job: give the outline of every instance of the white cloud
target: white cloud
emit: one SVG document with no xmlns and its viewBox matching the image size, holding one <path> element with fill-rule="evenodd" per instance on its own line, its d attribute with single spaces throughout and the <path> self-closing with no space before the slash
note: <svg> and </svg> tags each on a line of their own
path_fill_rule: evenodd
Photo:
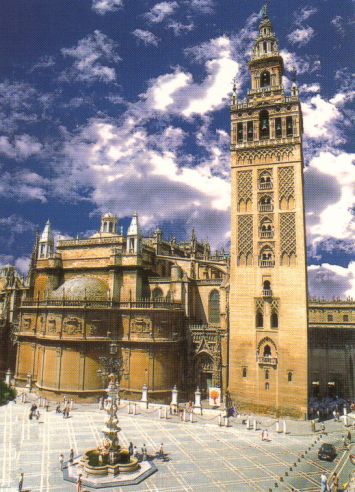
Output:
<svg viewBox="0 0 355 492">
<path fill-rule="evenodd" d="M 302 93 L 319 93 L 321 88 L 319 83 L 313 83 L 309 84 L 302 84 L 299 88 L 299 92 Z"/>
<path fill-rule="evenodd" d="M 343 299 L 348 297 L 355 298 L 355 262 L 350 262 L 347 268 L 337 265 L 333 265 L 326 263 L 319 265 L 310 265 L 308 268 L 308 283 L 309 293 L 311 297 L 323 297 L 327 299 L 338 298 L 338 297 Z"/>
<path fill-rule="evenodd" d="M 287 36 L 289 41 L 291 42 L 291 44 L 297 45 L 300 47 L 305 45 L 311 40 L 314 35 L 314 30 L 312 27 L 308 26 L 303 27 L 303 26 L 299 28 L 298 28 L 293 31 Z"/>
<path fill-rule="evenodd" d="M 190 0 L 187 2 L 190 7 L 198 12 L 198 13 L 209 14 L 213 13 L 215 4 L 214 0 Z"/>
<path fill-rule="evenodd" d="M 227 104 L 226 94 L 230 91 L 232 79 L 238 71 L 239 67 L 238 63 L 233 59 L 231 42 L 228 38 L 222 37 L 211 41 L 209 45 L 189 49 L 186 53 L 200 60 L 209 57 L 205 62 L 206 78 L 199 84 L 194 82 L 192 75 L 177 68 L 174 73 L 163 75 L 150 81 L 149 87 L 146 93 L 142 95 L 142 99 L 146 101 L 147 106 L 152 109 L 182 116 L 186 118 L 190 118 L 196 115 L 202 116 Z"/>
<path fill-rule="evenodd" d="M 15 260 L 15 266 L 18 271 L 23 275 L 25 275 L 29 272 L 28 271 L 30 264 L 31 259 L 29 257 L 25 256 L 21 256 Z"/>
<path fill-rule="evenodd" d="M 109 12 L 113 12 L 118 10 L 123 5 L 123 1 L 121 0 L 93 0 L 92 5 L 92 9 L 97 13 L 101 15 L 103 15 Z"/>
<path fill-rule="evenodd" d="M 38 62 L 34 65 L 32 67 L 30 70 L 30 72 L 32 72 L 36 70 L 41 70 L 53 67 L 55 64 L 55 62 L 54 57 L 48 55 L 44 55 L 46 56 L 41 57 Z"/>
<path fill-rule="evenodd" d="M 297 11 L 294 13 L 295 23 L 298 24 L 303 22 L 316 13 L 318 10 L 317 8 L 310 6 L 306 6 L 301 9 Z"/>
<path fill-rule="evenodd" d="M 286 70 L 291 71 L 295 69 L 298 74 L 311 73 L 319 71 L 321 66 L 319 60 L 314 57 L 308 55 L 304 55 L 301 57 L 292 52 L 284 49 L 279 52 L 283 58 L 284 63 Z"/>
<path fill-rule="evenodd" d="M 0 136 L 0 154 L 6 155 L 7 157 L 18 160 L 25 159 L 33 155 L 41 153 L 42 148 L 42 144 L 38 142 L 38 140 L 31 136 L 26 134 L 23 135 L 15 136 L 12 141 L 6 136 Z"/>
<path fill-rule="evenodd" d="M 339 33 L 342 35 L 346 34 L 345 33 L 345 22 L 343 18 L 339 15 L 336 15 L 331 21 L 332 24 L 338 32 Z"/>
<path fill-rule="evenodd" d="M 309 241 L 317 249 L 317 243 L 322 242 L 325 238 L 346 239 L 352 240 L 355 235 L 355 227 L 353 214 L 355 181 L 355 170 L 354 166 L 355 154 L 349 154 L 345 152 L 325 151 L 321 151 L 317 156 L 313 157 L 305 173 L 306 188 L 307 190 L 307 181 L 310 181 L 309 192 L 314 192 L 312 197 L 308 192 L 308 207 L 307 205 Z"/>
<path fill-rule="evenodd" d="M 145 14 L 145 16 L 150 22 L 155 23 L 160 23 L 168 17 L 172 15 L 179 5 L 176 1 L 164 1 L 154 5 L 150 11 Z"/>
<path fill-rule="evenodd" d="M 79 41 L 76 47 L 62 49 L 62 54 L 66 57 L 74 58 L 74 63 L 71 68 L 65 71 L 61 76 L 61 80 L 68 81 L 92 82 L 97 81 L 108 83 L 116 80 L 116 73 L 114 68 L 106 65 L 108 63 L 113 64 L 118 62 L 120 59 L 116 52 L 116 44 L 104 34 L 97 30 L 92 34 L 87 36 Z"/>
<path fill-rule="evenodd" d="M 168 29 L 172 29 L 176 37 L 177 36 L 178 36 L 185 32 L 189 32 L 193 30 L 194 28 L 194 24 L 192 21 L 187 24 L 184 24 L 180 22 L 176 21 L 171 21 L 167 26 Z"/>
<path fill-rule="evenodd" d="M 21 170 L 10 171 L 2 171 L 2 178 L 0 181 L 0 196 L 7 198 L 16 198 L 17 201 L 21 201 L 38 200 L 44 204 L 47 200 L 47 190 L 49 186 L 49 180 L 28 169 L 20 169 Z"/>
<path fill-rule="evenodd" d="M 343 121 L 344 117 L 337 104 L 340 100 L 344 99 L 339 94 L 332 99 L 328 101 L 322 98 L 320 94 L 317 94 L 306 100 L 302 103 L 302 107 L 304 119 L 304 127 L 305 137 L 314 141 L 321 141 L 325 142 L 329 145 L 336 145 L 345 142 L 337 125 Z"/>
<path fill-rule="evenodd" d="M 152 45 L 157 46 L 160 40 L 160 39 L 151 32 L 147 30 L 137 29 L 135 29 L 132 33 L 136 38 L 140 40 L 146 45 Z"/>
</svg>

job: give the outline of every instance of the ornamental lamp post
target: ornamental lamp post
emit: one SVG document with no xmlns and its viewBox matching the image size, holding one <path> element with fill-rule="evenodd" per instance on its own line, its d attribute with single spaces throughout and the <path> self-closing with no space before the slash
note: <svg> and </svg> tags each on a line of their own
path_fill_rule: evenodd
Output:
<svg viewBox="0 0 355 492">
<path fill-rule="evenodd" d="M 99 357 L 102 369 L 97 370 L 97 374 L 102 377 L 103 382 L 103 386 L 105 386 L 105 383 L 108 378 L 111 378 L 111 374 L 115 376 L 115 383 L 117 377 L 117 404 L 120 405 L 120 381 L 123 370 L 122 363 L 122 358 L 117 356 L 118 349 L 118 345 L 116 341 L 112 341 L 109 346 L 109 355 Z"/>
</svg>

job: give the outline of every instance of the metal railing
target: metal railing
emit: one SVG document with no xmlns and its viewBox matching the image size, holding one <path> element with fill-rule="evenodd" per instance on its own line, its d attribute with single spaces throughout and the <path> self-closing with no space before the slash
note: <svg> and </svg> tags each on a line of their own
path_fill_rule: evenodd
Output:
<svg viewBox="0 0 355 492">
<path fill-rule="evenodd" d="M 78 299 L 23 299 L 21 306 L 24 307 L 59 307 L 100 308 L 133 309 L 139 308 L 150 309 L 182 309 L 182 303 L 168 300 L 160 299 L 157 300 L 153 299 L 144 299 L 130 300 L 126 300 L 118 302 L 114 301 Z"/>
<path fill-rule="evenodd" d="M 278 361 L 279 360 L 275 357 L 267 356 L 259 356 L 257 357 L 257 361 L 259 364 L 276 365 L 277 365 Z"/>
<path fill-rule="evenodd" d="M 270 182 L 259 182 L 259 189 L 261 190 L 272 189 L 273 187 L 273 185 L 272 181 L 268 181 Z"/>
<path fill-rule="evenodd" d="M 270 289 L 263 289 L 262 294 L 263 297 L 272 297 L 272 290 Z"/>
<path fill-rule="evenodd" d="M 259 265 L 259 266 L 264 268 L 269 267 L 273 267 L 275 263 L 274 260 L 260 260 Z"/>
<path fill-rule="evenodd" d="M 259 211 L 262 212 L 268 212 L 273 211 L 273 205 L 271 204 L 259 204 Z"/>
<path fill-rule="evenodd" d="M 260 233 L 260 237 L 263 238 L 272 238 L 274 234 L 274 232 L 272 231 L 262 231 L 261 229 Z"/>
</svg>

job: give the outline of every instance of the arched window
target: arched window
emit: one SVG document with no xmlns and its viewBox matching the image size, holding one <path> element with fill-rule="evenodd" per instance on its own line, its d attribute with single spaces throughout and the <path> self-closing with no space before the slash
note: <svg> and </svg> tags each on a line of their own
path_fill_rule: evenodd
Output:
<svg viewBox="0 0 355 492">
<path fill-rule="evenodd" d="M 109 224 L 109 232 L 111 233 L 113 229 L 113 224 L 111 221 Z"/>
<path fill-rule="evenodd" d="M 271 357 L 271 349 L 270 344 L 269 346 L 268 344 L 264 346 L 263 355 L 265 357 Z"/>
<path fill-rule="evenodd" d="M 286 118 L 286 132 L 287 136 L 293 136 L 293 120 L 292 116 L 290 116 Z"/>
<path fill-rule="evenodd" d="M 256 328 L 263 328 L 263 314 L 259 311 L 257 311 L 256 316 Z"/>
<path fill-rule="evenodd" d="M 247 369 L 245 366 L 242 371 L 242 377 L 245 378 L 247 377 Z"/>
<path fill-rule="evenodd" d="M 269 115 L 268 111 L 264 110 L 260 112 L 259 119 L 260 135 L 260 139 L 268 139 L 270 135 L 269 120 Z"/>
<path fill-rule="evenodd" d="M 269 384 L 267 381 L 265 384 L 265 390 L 269 390 Z"/>
<path fill-rule="evenodd" d="M 263 190 L 264 189 L 271 189 L 272 187 L 271 175 L 270 174 L 268 171 L 265 171 L 260 174 L 259 183 L 259 189 Z"/>
<path fill-rule="evenodd" d="M 269 380 L 269 370 L 267 370 L 269 369 L 265 370 L 265 380 Z"/>
<path fill-rule="evenodd" d="M 259 259 L 259 263 L 261 267 L 270 267 L 274 266 L 274 257 L 273 252 L 270 247 L 266 246 L 267 247 L 263 248 L 260 254 Z"/>
<path fill-rule="evenodd" d="M 266 87 L 270 86 L 270 72 L 268 71 L 263 71 L 260 76 L 260 87 Z"/>
<path fill-rule="evenodd" d="M 288 381 L 289 383 L 292 382 L 293 378 L 293 376 L 292 372 L 288 372 Z"/>
<path fill-rule="evenodd" d="M 278 328 L 278 316 L 276 312 L 274 310 L 271 315 L 271 328 Z"/>
<path fill-rule="evenodd" d="M 271 290 L 271 285 L 270 281 L 266 280 L 263 283 L 263 289 L 266 290 Z"/>
<path fill-rule="evenodd" d="M 267 51 L 267 43 L 265 40 L 263 43 L 263 48 L 265 54 Z"/>
<path fill-rule="evenodd" d="M 220 311 L 219 302 L 220 298 L 218 290 L 214 290 L 210 293 L 209 297 L 208 314 L 208 318 L 210 323 L 219 323 L 220 321 Z"/>
<path fill-rule="evenodd" d="M 152 296 L 154 300 L 161 299 L 163 298 L 163 291 L 159 288 L 158 287 L 154 289 L 152 293 Z"/>
</svg>

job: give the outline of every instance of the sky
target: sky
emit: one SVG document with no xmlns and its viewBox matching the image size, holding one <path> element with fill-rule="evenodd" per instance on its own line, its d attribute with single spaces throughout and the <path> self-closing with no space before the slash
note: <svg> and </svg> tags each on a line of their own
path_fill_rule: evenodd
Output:
<svg viewBox="0 0 355 492">
<path fill-rule="evenodd" d="M 136 210 L 146 235 L 159 224 L 167 240 L 172 234 L 180 241 L 189 237 L 194 226 L 199 240 L 209 240 L 213 248 L 229 247 L 230 229 L 230 202 L 229 109 L 232 80 L 236 77 L 239 99 L 243 99 L 249 86 L 247 62 L 260 20 L 261 0 L 70 0 L 2 0 L 0 27 L 0 264 L 13 263 L 24 275 L 27 270 L 36 230 L 42 230 L 48 217 L 58 237 L 86 237 L 98 229 L 101 212 L 116 212 L 124 228 Z M 287 90 L 290 85 L 290 71 L 296 68 L 304 118 L 305 191 L 309 288 L 310 295 L 329 298 L 355 296 L 354 221 L 354 156 L 351 145 L 354 88 L 351 84 L 353 34 L 353 2 L 326 0 L 271 0 L 269 12 L 286 67 L 284 83 Z"/>
</svg>

